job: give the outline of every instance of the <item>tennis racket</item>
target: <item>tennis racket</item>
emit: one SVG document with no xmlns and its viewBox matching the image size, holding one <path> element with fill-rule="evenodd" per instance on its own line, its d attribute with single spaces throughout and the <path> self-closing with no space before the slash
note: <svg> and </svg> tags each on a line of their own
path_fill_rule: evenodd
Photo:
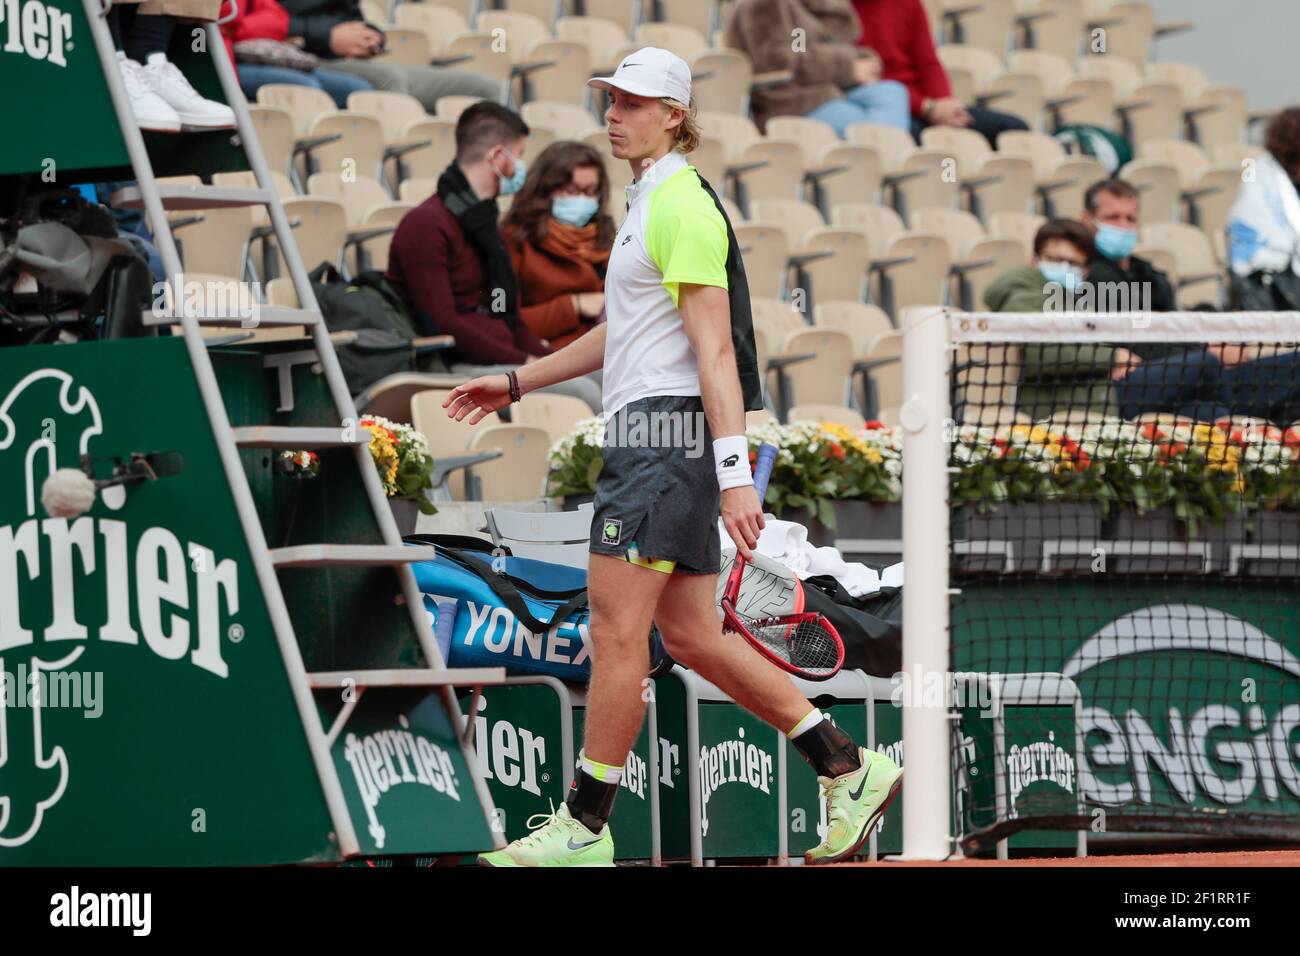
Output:
<svg viewBox="0 0 1300 956">
<path fill-rule="evenodd" d="M 724 630 L 737 633 L 748 641 L 762 654 L 782 669 L 799 677 L 814 681 L 826 680 L 834 676 L 844 664 L 844 648 L 840 636 L 829 620 L 819 613 L 807 612 L 763 618 L 753 618 L 737 610 L 736 603 L 746 562 L 738 551 L 721 603 L 724 614 Z M 777 447 L 766 443 L 759 447 L 754 477 L 755 488 L 762 503 L 777 451 Z"/>
</svg>

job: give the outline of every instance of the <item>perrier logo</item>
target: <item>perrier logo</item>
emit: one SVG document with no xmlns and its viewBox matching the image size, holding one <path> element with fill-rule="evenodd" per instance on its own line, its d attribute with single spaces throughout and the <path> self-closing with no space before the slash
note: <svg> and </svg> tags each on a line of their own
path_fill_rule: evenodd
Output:
<svg viewBox="0 0 1300 956">
<path fill-rule="evenodd" d="M 602 543 L 609 545 L 616 545 L 620 543 L 621 533 L 621 519 L 606 519 L 602 528 Z"/>
<path fill-rule="evenodd" d="M 65 746 L 42 727 L 44 710 L 57 705 L 41 691 L 88 652 L 97 670 L 114 654 L 99 654 L 100 649 L 140 648 L 159 658 L 223 680 L 231 673 L 223 655 L 221 622 L 239 613 L 238 568 L 233 559 L 218 560 L 213 551 L 195 542 L 184 542 L 167 527 L 132 527 L 123 517 L 111 517 L 126 505 L 128 490 L 122 485 L 106 488 L 98 498 L 102 515 L 70 518 L 39 517 L 39 498 L 44 479 L 60 465 L 73 466 L 81 455 L 101 453 L 104 428 L 97 399 L 65 370 L 46 368 L 32 372 L 0 396 L 0 556 L 0 798 L 0 848 L 20 846 L 35 838 L 46 814 L 76 782 L 75 767 Z M 21 670 L 31 676 L 30 688 L 4 676 Z M 102 747 L 123 743 L 104 740 Z"/>
</svg>

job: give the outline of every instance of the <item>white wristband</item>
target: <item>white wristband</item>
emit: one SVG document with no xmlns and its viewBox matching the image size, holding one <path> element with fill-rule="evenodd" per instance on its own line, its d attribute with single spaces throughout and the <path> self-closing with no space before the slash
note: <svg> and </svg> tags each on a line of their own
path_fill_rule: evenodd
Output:
<svg viewBox="0 0 1300 956">
<path fill-rule="evenodd" d="M 713 443 L 716 473 L 720 490 L 754 484 L 749 461 L 749 448 L 747 439 L 743 434 L 716 439 Z"/>
</svg>

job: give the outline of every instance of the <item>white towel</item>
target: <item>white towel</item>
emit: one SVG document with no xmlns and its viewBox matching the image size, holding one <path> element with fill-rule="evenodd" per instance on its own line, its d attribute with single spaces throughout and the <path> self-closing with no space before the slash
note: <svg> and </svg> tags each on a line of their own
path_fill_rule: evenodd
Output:
<svg viewBox="0 0 1300 956">
<path fill-rule="evenodd" d="M 835 547 L 817 547 L 809 544 L 807 528 L 797 523 L 775 519 L 772 515 L 765 515 L 765 525 L 758 542 L 757 551 L 781 563 L 802 579 L 814 576 L 830 575 L 853 597 L 863 597 L 880 591 L 882 587 L 903 587 L 903 566 L 901 562 L 886 568 L 882 575 L 864 564 L 846 562 Z M 717 526 L 724 551 L 735 546 L 720 519 Z"/>
</svg>

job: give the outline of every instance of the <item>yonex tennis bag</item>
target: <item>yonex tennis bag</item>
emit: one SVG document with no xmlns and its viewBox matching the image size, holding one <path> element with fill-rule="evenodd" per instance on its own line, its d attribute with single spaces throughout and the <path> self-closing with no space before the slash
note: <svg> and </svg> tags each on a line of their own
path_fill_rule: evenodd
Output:
<svg viewBox="0 0 1300 956">
<path fill-rule="evenodd" d="M 490 666 L 505 667 L 508 675 L 544 674 L 569 682 L 586 683 L 590 677 L 592 646 L 590 635 L 586 570 L 512 555 L 507 547 L 494 549 L 490 542 L 466 535 L 407 535 L 405 542 L 435 545 L 436 559 L 412 565 L 416 580 L 436 625 L 439 601 L 455 601 L 455 624 L 444 652 L 450 667 Z M 650 634 L 652 668 L 671 668 L 656 630 Z"/>
</svg>

